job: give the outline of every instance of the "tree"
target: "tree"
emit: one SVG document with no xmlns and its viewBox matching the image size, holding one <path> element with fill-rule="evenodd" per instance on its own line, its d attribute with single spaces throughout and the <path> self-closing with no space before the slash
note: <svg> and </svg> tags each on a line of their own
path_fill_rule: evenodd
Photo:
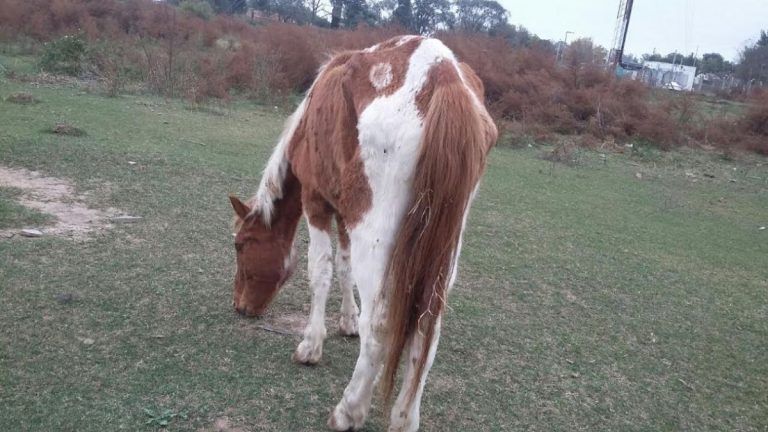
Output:
<svg viewBox="0 0 768 432">
<path fill-rule="evenodd" d="M 759 47 L 768 47 L 768 31 L 761 31 L 761 35 L 756 44 Z"/>
<path fill-rule="evenodd" d="M 320 13 L 322 12 L 327 15 L 327 10 L 324 9 L 325 5 L 325 0 L 306 0 L 306 9 L 308 10 L 311 20 L 313 24 L 322 26 L 323 24 L 327 25 L 327 20 L 320 18 Z"/>
<path fill-rule="evenodd" d="M 247 0 L 209 0 L 214 10 L 217 14 L 227 14 L 231 15 L 235 14 L 244 13 L 247 8 Z"/>
<path fill-rule="evenodd" d="M 339 28 L 341 23 L 342 13 L 344 4 L 344 0 L 330 0 L 332 6 L 331 17 L 331 21 L 330 28 Z"/>
<path fill-rule="evenodd" d="M 413 13 L 412 5 L 410 0 L 397 0 L 397 6 L 393 12 L 392 21 L 402 26 L 407 29 L 412 29 L 412 25 Z"/>
<path fill-rule="evenodd" d="M 430 34 L 438 30 L 452 28 L 455 19 L 449 0 L 414 0 L 414 8 L 411 23 L 411 30 L 421 34 Z"/>
<path fill-rule="evenodd" d="M 657 62 L 664 61 L 664 59 L 661 55 L 657 53 L 652 53 L 654 54 L 643 54 L 642 57 L 643 61 L 650 61 Z"/>
<path fill-rule="evenodd" d="M 752 47 L 747 47 L 741 52 L 739 64 L 737 68 L 737 76 L 742 79 L 747 80 L 755 80 L 768 81 L 768 45 L 764 46 L 760 46 L 756 44 Z"/>
<path fill-rule="evenodd" d="M 585 64 L 602 64 L 607 57 L 607 50 L 601 46 L 595 44 L 591 38 L 579 38 L 570 43 L 566 49 L 563 58 L 565 64 L 572 68 L 577 68 Z"/>
<path fill-rule="evenodd" d="M 697 61 L 697 59 L 693 53 L 692 53 L 687 56 L 683 56 L 682 54 L 675 52 L 663 56 L 657 53 L 649 54 L 644 54 L 642 57 L 644 61 L 651 61 L 658 62 L 673 63 L 678 65 L 693 66 Z"/>
<path fill-rule="evenodd" d="M 740 54 L 739 64 L 736 69 L 736 73 L 737 77 L 747 81 L 757 80 L 756 81 L 768 82 L 768 32 L 762 30 L 760 36 L 754 45 L 745 47 Z"/>
<path fill-rule="evenodd" d="M 362 23 L 364 23 L 372 26 L 378 24 L 378 16 L 365 0 L 343 0 L 342 24 L 346 27 L 353 28 Z"/>
<path fill-rule="evenodd" d="M 733 68 L 733 64 L 725 59 L 720 53 L 704 53 L 699 64 L 699 73 L 720 74 L 731 72 Z"/>
<path fill-rule="evenodd" d="M 303 0 L 252 0 L 251 7 L 272 14 L 277 15 L 280 21 L 289 23 L 302 24 L 312 21 L 312 15 L 309 9 L 304 5 Z"/>
<path fill-rule="evenodd" d="M 529 32 L 525 27 L 512 25 L 512 24 L 505 23 L 495 27 L 490 31 L 491 35 L 503 38 L 513 47 L 530 47 L 533 42 L 537 37 Z"/>
<path fill-rule="evenodd" d="M 688 54 L 690 55 L 683 57 L 680 61 L 679 65 L 680 64 L 687 66 L 695 66 L 697 62 L 696 54 L 692 53 Z"/>
<path fill-rule="evenodd" d="M 640 63 L 640 59 L 634 55 L 630 53 L 623 53 L 623 59 L 622 59 L 624 63 L 634 64 L 638 64 Z"/>
<path fill-rule="evenodd" d="M 456 4 L 457 12 L 457 23 L 460 28 L 466 31 L 473 32 L 489 32 L 507 23 L 508 13 L 496 0 L 457 0 Z"/>
<path fill-rule="evenodd" d="M 209 19 L 214 13 L 213 9 L 211 5 L 208 1 L 204 0 L 181 0 L 179 4 L 179 8 L 184 11 L 194 15 L 205 20 Z"/>
<path fill-rule="evenodd" d="M 397 7 L 398 3 L 397 0 L 367 0 L 369 9 L 372 15 L 376 17 L 377 24 L 382 25 L 393 21 L 394 11 Z"/>
</svg>

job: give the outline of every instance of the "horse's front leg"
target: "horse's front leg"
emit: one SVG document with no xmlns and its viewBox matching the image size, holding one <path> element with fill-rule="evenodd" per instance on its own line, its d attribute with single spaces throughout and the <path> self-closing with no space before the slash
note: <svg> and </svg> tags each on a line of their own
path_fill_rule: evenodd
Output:
<svg viewBox="0 0 768 432">
<path fill-rule="evenodd" d="M 322 356 L 323 343 L 326 336 L 325 317 L 325 310 L 332 279 L 333 270 L 331 237 L 329 232 L 312 225 L 307 217 L 310 242 L 308 256 L 308 272 L 312 299 L 309 320 L 304 332 L 302 340 L 293 355 L 293 360 L 300 363 L 311 365 L 317 364 Z"/>
</svg>

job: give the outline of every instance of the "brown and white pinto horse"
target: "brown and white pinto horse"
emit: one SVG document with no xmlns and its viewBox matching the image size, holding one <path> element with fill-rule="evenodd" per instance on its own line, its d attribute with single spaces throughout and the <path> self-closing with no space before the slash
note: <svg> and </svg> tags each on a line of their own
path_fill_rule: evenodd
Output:
<svg viewBox="0 0 768 432">
<path fill-rule="evenodd" d="M 338 54 L 323 67 L 307 95 L 290 119 L 269 161 L 257 192 L 247 205 L 232 196 L 231 201 L 239 220 L 235 243 L 237 254 L 234 300 L 236 310 L 247 315 L 262 313 L 290 274 L 295 261 L 293 245 L 298 222 L 302 213 L 308 222 L 310 241 L 308 256 L 309 278 L 313 295 L 309 321 L 293 360 L 311 365 L 320 361 L 325 335 L 325 305 L 333 276 L 331 226 L 335 217 L 339 238 L 336 265 L 343 295 L 340 329 L 346 335 L 360 334 L 360 353 L 350 382 L 328 421 L 329 428 L 339 431 L 361 428 L 369 411 L 375 381 L 382 383 L 385 403 L 392 392 L 400 358 L 407 348 L 403 386 L 391 410 L 390 431 L 416 431 L 419 424 L 419 408 L 426 377 L 435 355 L 446 296 L 455 279 L 463 229 L 489 151 L 497 139 L 497 130 L 483 104 L 483 86 L 470 67 L 458 62 L 452 52 L 438 40 L 407 35 L 392 39 L 365 50 Z M 357 285 L 360 299 L 359 320 L 352 286 Z"/>
</svg>

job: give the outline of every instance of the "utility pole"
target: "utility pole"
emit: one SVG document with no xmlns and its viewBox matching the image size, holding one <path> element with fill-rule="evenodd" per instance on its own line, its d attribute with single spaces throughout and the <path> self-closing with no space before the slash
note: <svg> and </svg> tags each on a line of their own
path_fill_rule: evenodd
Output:
<svg viewBox="0 0 768 432">
<path fill-rule="evenodd" d="M 609 55 L 610 59 L 609 63 L 614 70 L 618 65 L 623 65 L 623 56 L 634 0 L 620 0 L 615 31 L 614 34 L 613 44 Z"/>
<path fill-rule="evenodd" d="M 694 60 L 693 67 L 696 68 L 698 63 L 698 58 L 699 48 L 701 48 L 697 45 L 696 51 L 694 56 Z"/>
<path fill-rule="evenodd" d="M 564 55 L 564 51 L 567 46 L 567 42 L 569 34 L 573 34 L 575 33 L 571 31 L 567 31 L 566 30 L 565 35 L 563 42 L 558 48 L 556 59 L 558 63 L 562 60 L 562 58 Z"/>
</svg>

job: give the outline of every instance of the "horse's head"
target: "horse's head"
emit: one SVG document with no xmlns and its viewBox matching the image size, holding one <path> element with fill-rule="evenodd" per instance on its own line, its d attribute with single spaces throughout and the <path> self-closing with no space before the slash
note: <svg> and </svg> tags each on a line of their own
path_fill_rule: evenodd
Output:
<svg viewBox="0 0 768 432">
<path fill-rule="evenodd" d="M 237 268 L 234 280 L 234 307 L 238 313 L 248 316 L 258 315 L 263 313 L 284 283 L 290 276 L 296 264 L 292 252 L 293 233 L 287 236 L 278 226 L 272 227 L 265 225 L 259 214 L 252 212 L 249 207 L 234 196 L 229 197 L 236 215 L 235 225 L 236 229 L 235 242 Z"/>
</svg>

